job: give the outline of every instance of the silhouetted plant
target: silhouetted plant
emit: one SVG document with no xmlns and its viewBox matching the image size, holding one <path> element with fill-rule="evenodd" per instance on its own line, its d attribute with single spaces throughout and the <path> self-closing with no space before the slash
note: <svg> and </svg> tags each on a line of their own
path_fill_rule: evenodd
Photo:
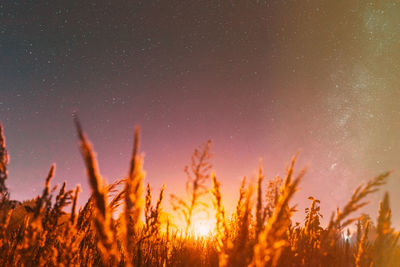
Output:
<svg viewBox="0 0 400 267">
<path fill-rule="evenodd" d="M 210 177 L 210 171 L 212 167 L 210 161 L 211 155 L 209 150 L 210 150 L 211 141 L 209 141 L 200 149 L 195 149 L 191 159 L 191 165 L 185 167 L 185 171 L 188 179 L 186 183 L 186 192 L 188 196 L 188 200 L 184 200 L 186 199 L 175 195 L 171 194 L 171 203 L 174 210 L 180 212 L 183 216 L 185 220 L 186 225 L 185 230 L 185 236 L 187 236 L 189 232 L 190 227 L 192 223 L 192 219 L 194 212 L 198 211 L 202 209 L 207 208 L 207 204 L 200 199 L 200 198 L 208 193 L 208 189 L 206 183 Z"/>
</svg>

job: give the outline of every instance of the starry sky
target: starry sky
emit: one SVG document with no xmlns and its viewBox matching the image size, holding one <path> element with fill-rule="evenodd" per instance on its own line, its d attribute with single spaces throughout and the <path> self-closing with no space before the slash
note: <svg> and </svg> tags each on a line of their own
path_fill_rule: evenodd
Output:
<svg viewBox="0 0 400 267">
<path fill-rule="evenodd" d="M 346 202 L 356 185 L 386 170 L 396 170 L 385 189 L 390 192 L 392 204 L 400 202 L 400 103 L 400 1 L 334 1 L 214 0 L 82 1 L 6 0 L 0 2 L 0 120 L 4 126 L 10 158 L 8 186 L 12 197 L 20 200 L 32 198 L 41 192 L 50 164 L 57 163 L 55 182 L 67 181 L 70 189 L 78 183 L 82 185 L 81 204 L 90 193 L 79 151 L 71 114 L 77 111 L 85 130 L 97 153 L 101 172 L 109 182 L 127 174 L 135 124 L 141 126 L 141 150 L 145 152 L 146 179 L 157 191 L 165 182 L 167 193 L 181 194 L 184 190 L 185 176 L 183 170 L 194 148 L 212 138 L 213 165 L 222 184 L 226 206 L 235 201 L 241 178 L 254 176 L 261 157 L 268 178 L 284 174 L 285 165 L 296 152 L 300 151 L 298 169 L 307 164 L 308 172 L 295 199 L 301 210 L 308 205 L 307 196 L 312 195 L 321 200 L 322 213 L 329 217 L 330 212 Z M 381 194 L 376 194 L 365 211 L 376 215 Z M 400 209 L 393 204 L 393 222 L 400 226 Z"/>
</svg>

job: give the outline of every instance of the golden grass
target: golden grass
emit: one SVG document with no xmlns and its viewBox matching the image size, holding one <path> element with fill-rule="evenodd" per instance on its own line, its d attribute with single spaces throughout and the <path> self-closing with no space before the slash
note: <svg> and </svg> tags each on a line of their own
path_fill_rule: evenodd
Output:
<svg viewBox="0 0 400 267">
<path fill-rule="evenodd" d="M 133 150 L 127 176 L 110 184 L 105 183 L 100 173 L 93 148 L 86 137 L 78 119 L 75 115 L 80 150 L 85 164 L 88 180 L 91 187 L 91 195 L 86 204 L 77 211 L 77 201 L 80 190 L 79 184 L 74 190 L 68 190 L 65 183 L 59 188 L 49 186 L 55 173 L 55 164 L 51 168 L 46 178 L 43 193 L 34 199 L 20 203 L 10 199 L 6 185 L 8 157 L 3 130 L 0 124 L 0 207 L 0 266 L 257 266 L 354 266 L 358 267 L 367 266 L 390 267 L 399 266 L 400 259 L 399 234 L 391 225 L 391 211 L 387 192 L 380 205 L 376 226 L 367 215 L 358 217 L 353 214 L 368 203 L 368 197 L 386 183 L 389 173 L 385 173 L 358 187 L 344 207 L 333 213 L 326 228 L 321 225 L 320 201 L 310 196 L 310 206 L 305 211 L 304 224 L 293 224 L 291 216 L 295 210 L 290 202 L 297 190 L 305 171 L 294 174 L 295 156 L 288 167 L 284 181 L 278 177 L 270 180 L 263 186 L 266 179 L 260 163 L 256 184 L 247 184 L 244 177 L 239 190 L 239 196 L 234 214 L 228 215 L 223 205 L 222 185 L 212 170 L 210 148 L 210 142 L 194 151 L 190 165 L 186 167 L 187 181 L 187 197 L 171 196 L 172 203 L 177 213 L 183 215 L 185 225 L 181 234 L 165 216 L 162 206 L 166 190 L 163 186 L 155 203 L 152 202 L 152 189 L 150 184 L 144 189 L 143 157 L 139 155 L 139 129 L 135 129 Z M 192 233 L 193 217 L 204 209 L 207 199 L 212 200 L 215 217 L 215 230 L 208 236 L 195 237 Z M 345 230 L 356 222 L 357 233 L 350 241 L 343 237 L 351 235 Z M 118 208 L 123 204 L 122 212 L 117 216 Z M 70 211 L 64 211 L 70 205 Z"/>
</svg>

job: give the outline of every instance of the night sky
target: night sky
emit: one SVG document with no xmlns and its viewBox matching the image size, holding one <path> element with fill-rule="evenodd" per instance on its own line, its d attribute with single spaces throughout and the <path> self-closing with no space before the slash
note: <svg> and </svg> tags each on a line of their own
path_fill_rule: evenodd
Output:
<svg viewBox="0 0 400 267">
<path fill-rule="evenodd" d="M 141 151 L 145 152 L 146 179 L 157 191 L 165 182 L 167 193 L 182 194 L 186 178 L 183 169 L 189 161 L 193 149 L 211 139 L 214 169 L 222 183 L 225 205 L 233 207 L 241 178 L 254 176 L 261 157 L 268 178 L 284 174 L 285 165 L 296 152 L 300 151 L 298 170 L 307 164 L 308 172 L 295 199 L 301 209 L 310 203 L 305 199 L 311 195 L 321 200 L 322 213 L 329 217 L 330 212 L 346 202 L 357 185 L 386 170 L 396 170 L 385 189 L 391 193 L 394 223 L 400 224 L 400 208 L 394 204 L 400 201 L 400 7 L 399 1 L 274 1 L 270 0 L 140 1 L 63 1 L 5 1 L 0 2 L 0 120 L 4 126 L 10 158 L 8 186 L 12 197 L 20 200 L 32 198 L 41 192 L 50 164 L 56 163 L 56 178 L 52 183 L 66 181 L 71 189 L 79 182 L 83 188 L 80 203 L 84 203 L 90 192 L 78 148 L 71 113 L 78 112 L 84 129 L 97 152 L 101 173 L 110 182 L 127 174 L 135 124 L 141 126 Z M 372 204 L 362 211 L 376 215 L 381 194 L 374 195 Z"/>
</svg>

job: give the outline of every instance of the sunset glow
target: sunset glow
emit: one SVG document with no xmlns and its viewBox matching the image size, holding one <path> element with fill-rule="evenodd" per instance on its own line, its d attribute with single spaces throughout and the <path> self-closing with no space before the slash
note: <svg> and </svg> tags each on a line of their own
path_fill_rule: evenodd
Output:
<svg viewBox="0 0 400 267">
<path fill-rule="evenodd" d="M 214 229 L 215 223 L 213 220 L 202 220 L 193 223 L 193 231 L 195 235 L 195 236 L 202 237 L 206 237 L 211 235 Z"/>
<path fill-rule="evenodd" d="M 83 1 L 41 0 L 32 1 L 6 0 L 0 2 L 0 266 L 111 266 L 304 267 L 308 266 L 325 267 L 397 267 L 400 260 L 400 211 L 397 205 L 400 199 L 400 0 L 360 0 L 348 1 L 320 0 L 144 0 Z"/>
</svg>

